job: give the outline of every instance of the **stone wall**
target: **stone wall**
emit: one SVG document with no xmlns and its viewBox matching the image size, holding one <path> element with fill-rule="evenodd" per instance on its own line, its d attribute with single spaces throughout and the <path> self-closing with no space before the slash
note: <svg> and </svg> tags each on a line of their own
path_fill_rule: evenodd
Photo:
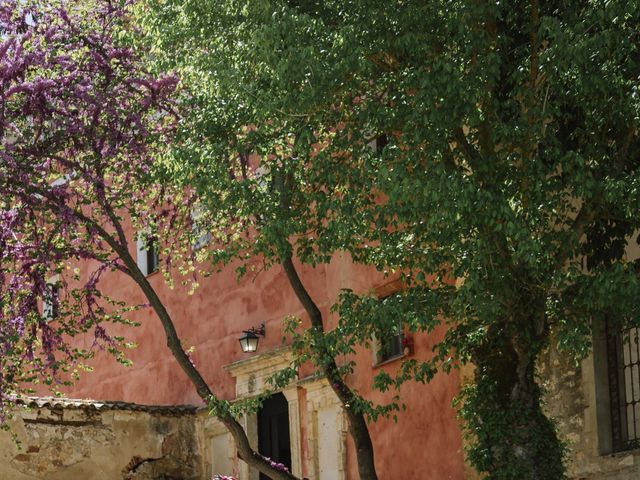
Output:
<svg viewBox="0 0 640 480">
<path fill-rule="evenodd" d="M 18 409 L 10 424 L 11 432 L 0 432 L 0 479 L 13 480 L 199 480 L 203 477 L 199 450 L 195 409 L 186 407 L 143 407 L 126 403 L 65 402 L 41 399 L 32 401 L 29 409 Z M 17 438 L 19 445 L 12 439 L 11 433 Z"/>
<path fill-rule="evenodd" d="M 568 463 L 569 478 L 576 480 L 638 480 L 640 476 L 640 449 L 615 454 L 609 453 L 610 427 L 606 371 L 606 358 L 597 349 L 597 339 L 594 345 L 596 351 L 576 366 L 574 361 L 555 350 L 548 351 L 540 367 L 540 376 L 547 390 L 546 405 L 549 414 L 556 419 L 561 438 L 566 442 L 569 448 Z"/>
</svg>

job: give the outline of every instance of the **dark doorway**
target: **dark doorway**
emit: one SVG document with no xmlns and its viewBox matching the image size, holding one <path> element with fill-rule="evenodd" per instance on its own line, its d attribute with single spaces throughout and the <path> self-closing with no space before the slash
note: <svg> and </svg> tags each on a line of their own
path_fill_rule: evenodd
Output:
<svg viewBox="0 0 640 480">
<path fill-rule="evenodd" d="M 264 401 L 262 407 L 259 411 L 257 416 L 258 420 L 258 452 L 276 462 L 284 464 L 291 472 L 291 454 L 288 409 L 288 404 L 286 399 L 282 393 L 277 393 Z M 268 476 L 260 474 L 260 480 L 269 480 Z"/>
</svg>

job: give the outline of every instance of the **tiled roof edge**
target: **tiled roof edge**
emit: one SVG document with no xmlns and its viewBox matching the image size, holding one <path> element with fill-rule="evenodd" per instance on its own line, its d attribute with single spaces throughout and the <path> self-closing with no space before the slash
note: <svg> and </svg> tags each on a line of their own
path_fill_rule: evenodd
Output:
<svg viewBox="0 0 640 480">
<path fill-rule="evenodd" d="M 207 408 L 205 406 L 189 405 L 146 405 L 120 401 L 101 401 L 89 399 L 77 399 L 57 397 L 35 397 L 23 397 L 17 400 L 16 404 L 32 408 L 51 408 L 74 409 L 101 411 L 113 410 L 132 411 L 136 411 L 169 415 L 189 415 L 197 413 L 199 410 Z"/>
</svg>

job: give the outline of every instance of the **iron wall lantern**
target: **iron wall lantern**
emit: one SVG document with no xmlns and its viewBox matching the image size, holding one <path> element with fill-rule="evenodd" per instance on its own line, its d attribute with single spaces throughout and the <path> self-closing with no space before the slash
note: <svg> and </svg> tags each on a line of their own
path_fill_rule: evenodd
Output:
<svg viewBox="0 0 640 480">
<path fill-rule="evenodd" d="M 264 322 L 258 327 L 252 327 L 249 329 L 243 331 L 243 335 L 239 339 L 240 344 L 243 352 L 246 353 L 252 353 L 257 351 L 259 341 L 259 337 L 266 337 L 265 326 Z"/>
</svg>

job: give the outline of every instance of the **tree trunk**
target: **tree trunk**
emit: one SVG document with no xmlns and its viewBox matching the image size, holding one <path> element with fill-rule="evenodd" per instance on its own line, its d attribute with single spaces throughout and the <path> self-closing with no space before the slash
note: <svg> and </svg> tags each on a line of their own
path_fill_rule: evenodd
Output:
<svg viewBox="0 0 640 480">
<path fill-rule="evenodd" d="M 360 480 L 377 480 L 373 446 L 366 421 L 364 415 L 350 408 L 350 404 L 355 397 L 355 395 L 342 378 L 334 358 L 329 352 L 324 349 L 318 353 L 326 360 L 321 367 L 324 374 L 342 404 L 348 420 L 349 430 L 355 445 L 358 468 Z M 291 256 L 282 259 L 282 264 L 293 289 L 308 315 L 312 326 L 320 332 L 324 332 L 324 327 L 322 314 L 304 286 L 293 263 Z"/>
<path fill-rule="evenodd" d="M 182 369 L 191 381 L 200 397 L 208 405 L 215 396 L 183 348 L 172 319 L 159 297 L 127 249 L 126 239 L 121 225 L 113 212 L 107 209 L 118 236 L 119 241 L 114 238 L 99 225 L 91 222 L 101 236 L 119 256 L 126 266 L 129 276 L 137 283 L 157 315 L 164 329 L 168 347 Z M 273 480 L 300 480 L 295 475 L 275 469 L 262 455 L 252 449 L 246 433 L 238 421 L 228 413 L 223 415 L 216 415 L 216 418 L 222 422 L 234 438 L 239 457 L 251 467 L 268 476 Z"/>
<path fill-rule="evenodd" d="M 462 414 L 466 421 L 468 430 L 475 434 L 475 440 L 469 451 L 469 459 L 479 472 L 487 473 L 492 480 L 560 480 L 565 478 L 563 462 L 564 448 L 557 436 L 554 424 L 543 412 L 541 406 L 541 390 L 535 379 L 536 362 L 547 337 L 537 338 L 525 329 L 506 335 L 514 325 L 505 323 L 490 328 L 488 342 L 476 351 L 473 360 L 476 368 L 475 385 L 467 390 Z"/>
</svg>

